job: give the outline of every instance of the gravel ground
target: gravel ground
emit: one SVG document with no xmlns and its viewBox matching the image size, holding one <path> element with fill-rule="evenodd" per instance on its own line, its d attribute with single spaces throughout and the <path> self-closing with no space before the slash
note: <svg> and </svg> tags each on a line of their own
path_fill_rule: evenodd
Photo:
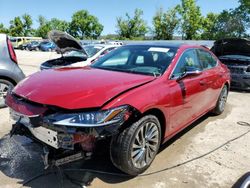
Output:
<svg viewBox="0 0 250 188">
<path fill-rule="evenodd" d="M 225 112 L 219 116 L 211 116 L 207 115 L 202 118 L 164 145 L 151 166 L 146 173 L 160 171 L 151 175 L 134 178 L 119 177 L 112 175 L 104 175 L 81 171 L 73 172 L 67 172 L 67 175 L 88 184 L 92 187 L 153 187 L 157 188 L 172 187 L 200 187 L 231 187 L 238 178 L 248 171 L 250 171 L 249 163 L 250 159 L 250 132 L 231 142 L 226 142 L 249 131 L 250 127 L 237 125 L 237 121 L 244 121 L 250 123 L 250 114 L 249 109 L 250 93 L 231 91 L 229 94 L 228 101 Z M 11 126 L 7 108 L 0 110 L 0 187 L 20 187 L 27 180 L 33 176 L 43 172 L 43 166 L 41 158 L 41 149 L 35 144 L 21 136 L 13 136 L 11 139 L 8 134 Z M 26 75 L 36 72 L 39 68 L 41 62 L 60 56 L 52 52 L 35 52 L 17 51 L 19 63 Z M 65 173 L 62 179 L 59 173 L 53 173 L 46 176 L 43 176 L 27 184 L 28 187 L 60 187 L 62 184 L 66 187 L 77 187 L 76 181 L 67 179 Z M 71 164 L 68 168 L 86 168 L 94 170 L 102 170 L 112 172 L 120 172 L 112 166 L 107 154 L 103 153 L 97 155 L 94 159 L 78 164 Z M 224 145 L 211 153 L 207 153 L 223 144 Z M 173 168 L 169 168 L 181 163 L 185 163 Z"/>
</svg>

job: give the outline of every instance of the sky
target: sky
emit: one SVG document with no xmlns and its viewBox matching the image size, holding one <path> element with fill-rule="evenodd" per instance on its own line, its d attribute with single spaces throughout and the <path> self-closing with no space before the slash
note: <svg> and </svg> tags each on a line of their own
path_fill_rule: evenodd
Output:
<svg viewBox="0 0 250 188">
<path fill-rule="evenodd" d="M 0 0 L 0 23 L 3 23 L 7 28 L 9 25 L 9 21 L 16 16 L 20 16 L 26 13 L 30 14 L 34 21 L 33 27 L 36 28 L 38 27 L 37 19 L 39 15 L 43 15 L 48 19 L 54 18 L 54 17 L 68 21 L 70 21 L 72 16 L 74 12 L 84 9 L 89 11 L 89 13 L 97 17 L 102 25 L 104 25 L 104 29 L 102 35 L 110 34 L 114 34 L 117 30 L 116 25 L 116 18 L 120 16 L 124 17 L 126 13 L 133 15 L 134 10 L 138 8 L 142 9 L 144 13 L 142 18 L 147 22 L 148 26 L 152 26 L 152 19 L 157 9 L 162 8 L 166 10 L 173 7 L 178 4 L 180 4 L 180 0 Z M 238 6 L 238 0 L 196 0 L 198 5 L 201 9 L 202 15 L 205 15 L 209 12 L 218 13 L 225 9 L 229 9 L 234 8 Z"/>
</svg>

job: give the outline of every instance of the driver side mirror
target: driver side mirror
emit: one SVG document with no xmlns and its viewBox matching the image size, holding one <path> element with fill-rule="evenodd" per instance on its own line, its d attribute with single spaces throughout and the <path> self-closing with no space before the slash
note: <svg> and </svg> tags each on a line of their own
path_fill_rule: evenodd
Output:
<svg viewBox="0 0 250 188">
<path fill-rule="evenodd" d="M 202 72 L 199 68 L 198 68 L 190 66 L 188 66 L 185 68 L 185 72 L 182 72 L 184 73 L 180 75 L 177 79 L 177 81 L 179 81 L 186 77 L 193 76 L 197 76 L 203 73 Z"/>
</svg>

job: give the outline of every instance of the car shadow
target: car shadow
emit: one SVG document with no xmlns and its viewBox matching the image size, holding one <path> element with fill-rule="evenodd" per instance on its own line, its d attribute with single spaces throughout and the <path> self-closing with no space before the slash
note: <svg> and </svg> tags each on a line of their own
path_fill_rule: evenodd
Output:
<svg viewBox="0 0 250 188">
<path fill-rule="evenodd" d="M 207 114 L 203 116 L 190 125 L 185 128 L 181 131 L 171 138 L 161 146 L 158 153 L 160 153 L 161 152 L 180 138 L 186 133 L 190 131 L 192 129 L 200 124 L 213 115 L 211 114 Z"/>
<path fill-rule="evenodd" d="M 76 162 L 65 165 L 58 168 L 55 167 L 50 169 L 44 170 L 44 167 L 41 155 L 42 153 L 42 149 L 40 145 L 25 137 L 21 136 L 14 136 L 10 138 L 9 133 L 0 139 L 0 171 L 8 177 L 18 179 L 19 184 L 31 187 L 70 187 L 89 186 L 96 178 L 108 184 L 115 184 L 127 181 L 134 178 L 125 174 L 113 166 L 113 165 L 109 157 L 109 141 L 104 141 L 98 144 L 95 155 L 89 160 Z M 212 115 L 207 114 L 196 121 L 173 137 L 160 147 L 159 153 L 163 151 L 167 147 L 173 143 L 190 130 L 206 121 Z M 227 107 L 225 114 L 217 117 L 224 119 L 226 115 L 230 112 L 230 107 Z M 9 181 L 10 185 L 16 181 L 10 179 Z M 103 172 L 109 172 L 107 173 L 101 173 Z"/>
</svg>

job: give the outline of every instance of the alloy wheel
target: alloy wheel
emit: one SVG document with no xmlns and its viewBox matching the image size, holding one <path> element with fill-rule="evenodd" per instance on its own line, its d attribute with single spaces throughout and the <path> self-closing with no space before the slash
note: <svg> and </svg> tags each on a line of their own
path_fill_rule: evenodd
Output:
<svg viewBox="0 0 250 188">
<path fill-rule="evenodd" d="M 219 107 L 222 112 L 224 110 L 227 99 L 227 95 L 228 95 L 227 89 L 224 87 L 221 93 L 221 95 L 219 101 Z"/>
<path fill-rule="evenodd" d="M 132 149 L 131 156 L 133 165 L 137 168 L 142 168 L 151 163 L 155 156 L 157 152 L 159 143 L 159 131 L 157 125 L 153 122 L 146 122 L 145 124 L 141 126 L 136 135 L 134 141 L 132 145 Z"/>
</svg>

